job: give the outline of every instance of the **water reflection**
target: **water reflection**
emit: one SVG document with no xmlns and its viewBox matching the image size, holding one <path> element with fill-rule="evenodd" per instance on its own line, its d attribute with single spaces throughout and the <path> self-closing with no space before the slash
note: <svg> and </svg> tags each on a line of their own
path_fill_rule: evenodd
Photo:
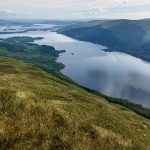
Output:
<svg viewBox="0 0 150 150">
<path fill-rule="evenodd" d="M 86 42 L 75 40 L 66 36 L 58 34 L 54 32 L 34 31 L 25 33 L 17 34 L 13 34 L 1 35 L 1 38 L 16 36 L 23 36 L 42 37 L 45 39 L 36 41 L 34 43 L 50 45 L 53 46 L 57 49 L 62 50 L 66 50 L 66 53 L 61 54 L 57 61 L 64 63 L 66 67 L 62 72 L 73 80 L 81 85 L 89 88 L 95 90 L 99 91 L 107 95 L 114 97 L 123 98 L 127 98 L 137 103 L 139 103 L 147 107 L 150 107 L 150 63 L 143 61 L 142 60 L 123 53 L 113 52 L 105 52 L 102 50 L 107 48 L 106 47 Z"/>
</svg>

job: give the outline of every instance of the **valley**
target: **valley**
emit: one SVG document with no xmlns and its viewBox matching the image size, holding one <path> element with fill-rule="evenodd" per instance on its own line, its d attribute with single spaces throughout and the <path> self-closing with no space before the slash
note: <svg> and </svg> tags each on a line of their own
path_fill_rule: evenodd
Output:
<svg viewBox="0 0 150 150">
<path fill-rule="evenodd" d="M 127 99 L 134 103 L 141 104 L 145 107 L 150 108 L 150 100 L 149 102 L 150 93 L 149 88 L 150 90 L 150 66 L 149 62 L 143 61 L 140 59 L 124 53 L 116 52 L 106 52 L 110 49 L 105 46 L 99 44 L 95 44 L 74 39 L 63 35 L 56 32 L 61 25 L 62 30 L 64 26 L 68 26 L 69 23 L 64 25 L 59 24 L 55 25 L 39 24 L 37 27 L 37 24 L 28 25 L 27 28 L 32 31 L 27 31 L 26 27 L 19 26 L 17 27 L 10 26 L 11 30 L 16 28 L 16 32 L 21 30 L 22 32 L 17 33 L 5 31 L 8 34 L 1 34 L 2 41 L 8 43 L 13 42 L 12 46 L 21 43 L 17 47 L 18 49 L 20 45 L 21 52 L 1 51 L 1 55 L 24 60 L 44 69 L 45 71 L 52 72 L 57 76 L 62 77 L 72 83 L 71 79 L 72 80 L 83 87 L 100 92 L 106 95 L 111 97 L 118 98 Z M 26 37 L 25 39 L 32 37 L 30 41 L 21 41 L 22 38 L 19 41 L 19 37 Z M 30 49 L 22 53 L 22 48 Z M 42 49 L 46 50 L 46 52 L 42 53 Z M 16 43 L 14 36 L 18 40 Z M 51 56 L 54 52 L 54 57 L 52 58 Z M 41 44 L 41 47 L 37 46 Z M 57 63 L 53 62 L 57 60 Z M 9 26 L 6 27 L 9 29 Z M 32 53 L 32 49 L 34 50 Z M 51 53 L 50 51 L 54 51 Z"/>
<path fill-rule="evenodd" d="M 0 150 L 150 150 L 150 1 L 146 0 L 59 0 L 27 0 L 23 1 L 17 0 L 0 0 Z"/>
<path fill-rule="evenodd" d="M 118 149 L 131 150 L 148 150 L 150 147 L 149 142 L 150 136 L 150 103 L 149 99 L 150 95 L 150 68 L 150 63 L 122 52 L 109 52 L 109 47 L 102 45 L 75 39 L 58 33 L 60 29 L 74 24 L 74 22 L 53 24 L 43 24 L 25 23 L 21 24 L 3 25 L 0 32 L 0 113 L 1 118 L 0 125 L 0 149 L 17 149 L 21 148 L 32 149 L 80 149 L 93 149 L 114 150 Z"/>
</svg>

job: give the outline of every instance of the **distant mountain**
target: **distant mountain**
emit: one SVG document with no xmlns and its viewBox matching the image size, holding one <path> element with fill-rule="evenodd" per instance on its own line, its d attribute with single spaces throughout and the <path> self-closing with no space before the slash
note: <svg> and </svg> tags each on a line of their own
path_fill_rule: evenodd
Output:
<svg viewBox="0 0 150 150">
<path fill-rule="evenodd" d="M 83 22 L 75 24 L 59 29 L 58 32 L 65 35 L 81 40 L 104 45 L 108 46 L 110 52 L 111 51 L 118 51 L 127 53 L 143 59 L 144 60 L 150 61 L 150 23 L 147 18 L 147 20 L 127 20 L 124 19 L 120 20 L 97 20 L 85 22 Z"/>
<path fill-rule="evenodd" d="M 63 21 L 59 20 L 35 20 L 37 19 L 33 20 L 24 20 L 20 19 L 16 20 L 8 20 L 0 19 L 0 26 L 4 26 L 17 25 L 21 25 L 22 26 L 27 25 L 31 26 L 29 25 L 40 24 L 49 24 L 64 25 L 71 25 L 75 23 L 79 23 L 79 21 L 67 21 L 63 20 L 65 21 L 61 20 Z"/>
</svg>

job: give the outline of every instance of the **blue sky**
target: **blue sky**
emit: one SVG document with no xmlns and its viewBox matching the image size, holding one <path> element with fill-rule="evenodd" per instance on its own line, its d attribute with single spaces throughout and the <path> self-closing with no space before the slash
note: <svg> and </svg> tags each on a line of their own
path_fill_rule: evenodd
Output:
<svg viewBox="0 0 150 150">
<path fill-rule="evenodd" d="M 122 18 L 133 19 L 150 18 L 150 0 L 0 0 L 0 18 L 6 19 L 8 18 L 13 19 L 17 18 L 24 19 L 91 19 L 112 18 Z"/>
</svg>

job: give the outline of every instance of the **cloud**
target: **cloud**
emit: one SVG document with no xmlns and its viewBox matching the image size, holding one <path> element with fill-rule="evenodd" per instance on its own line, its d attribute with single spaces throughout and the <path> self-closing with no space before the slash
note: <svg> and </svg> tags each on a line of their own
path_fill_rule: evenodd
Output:
<svg viewBox="0 0 150 150">
<path fill-rule="evenodd" d="M 0 10 L 0 15 L 13 15 L 17 14 L 17 12 L 12 10 Z"/>
<path fill-rule="evenodd" d="M 77 16 L 97 16 L 106 11 L 106 10 L 103 9 L 98 7 L 94 7 L 94 8 L 83 10 L 77 11 L 73 13 Z"/>
<path fill-rule="evenodd" d="M 124 4 L 128 3 L 128 0 L 112 0 L 116 3 L 120 3 Z"/>
<path fill-rule="evenodd" d="M 150 11 L 148 7 L 150 6 L 150 1 L 146 0 L 94 0 L 41 0 L 24 0 L 20 2 L 20 0 L 0 0 L 0 18 L 24 18 L 28 19 L 32 18 L 37 19 L 43 18 L 41 19 L 76 19 L 81 18 L 85 19 L 92 18 L 98 18 L 105 17 L 109 18 L 113 17 L 113 18 L 117 15 L 122 18 L 123 16 L 122 12 L 127 12 L 128 14 L 130 13 L 137 12 L 137 8 L 141 12 Z M 139 14 L 137 14 L 137 18 L 139 18 Z M 140 6 L 144 4 L 144 7 Z M 142 17 L 145 18 L 145 16 Z M 143 15 L 145 14 L 144 12 Z"/>
</svg>

